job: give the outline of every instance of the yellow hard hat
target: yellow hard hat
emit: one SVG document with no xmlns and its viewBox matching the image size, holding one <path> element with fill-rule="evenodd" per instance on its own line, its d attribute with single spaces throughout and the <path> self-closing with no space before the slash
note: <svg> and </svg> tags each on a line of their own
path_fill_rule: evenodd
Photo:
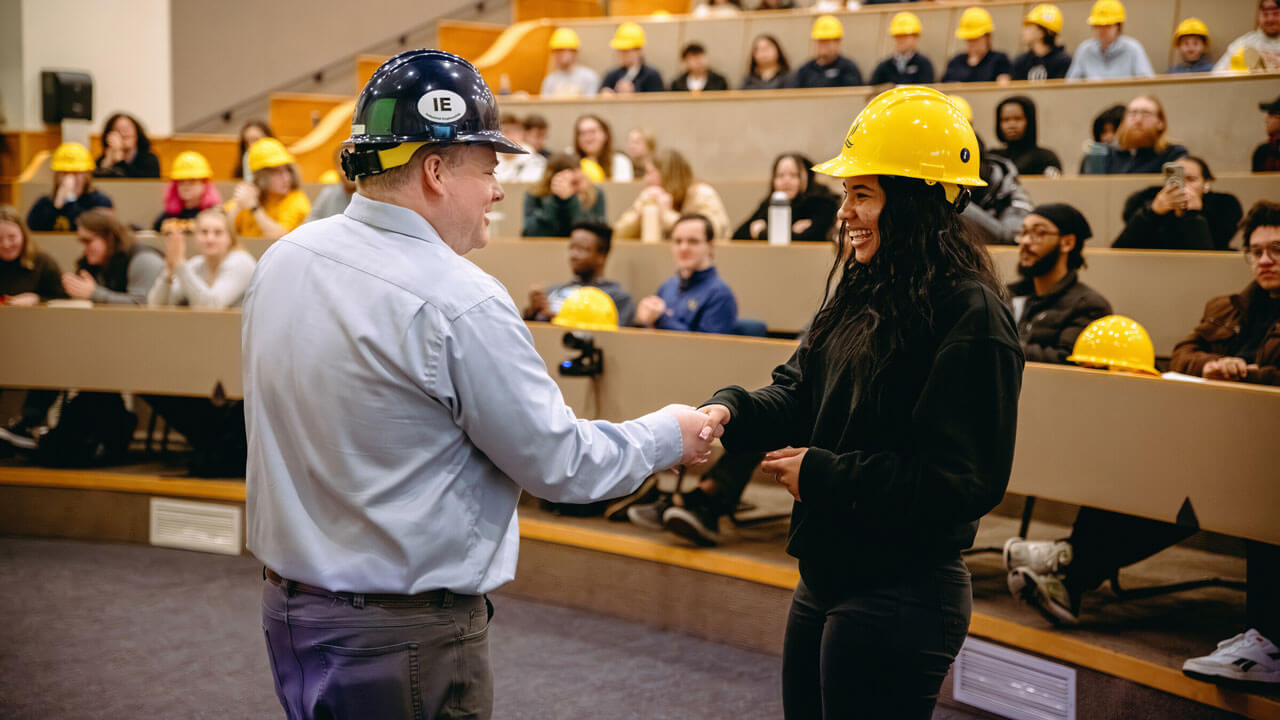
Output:
<svg viewBox="0 0 1280 720">
<path fill-rule="evenodd" d="M 922 33 L 922 24 L 918 17 L 913 13 L 904 11 L 894 15 L 890 24 L 890 36 L 916 35 Z"/>
<path fill-rule="evenodd" d="M 88 150 L 82 144 L 71 142 L 60 144 L 55 150 L 51 160 L 51 169 L 56 172 L 90 172 L 94 170 L 95 164 Z"/>
<path fill-rule="evenodd" d="M 318 178 L 318 182 L 324 184 L 335 184 L 339 182 L 341 178 L 335 169 L 330 168 L 330 169 L 324 171 Z"/>
<path fill-rule="evenodd" d="M 964 11 L 956 31 L 956 38 L 965 40 L 974 39 L 990 33 L 994 30 L 994 24 L 991 16 L 984 8 L 970 7 Z"/>
<path fill-rule="evenodd" d="M 1092 9 L 1087 22 L 1093 26 L 1103 26 L 1122 23 L 1126 20 L 1124 5 L 1118 0 L 1097 0 Z"/>
<path fill-rule="evenodd" d="M 584 174 L 594 183 L 602 183 L 607 180 L 602 166 L 596 160 L 589 158 L 580 158 L 580 167 Z"/>
<path fill-rule="evenodd" d="M 837 177 L 868 175 L 896 175 L 944 184 L 948 200 L 954 200 L 959 191 L 958 185 L 983 186 L 987 184 L 979 177 L 979 153 L 977 139 L 971 124 L 949 96 L 931 88 L 920 86 L 902 86 L 885 91 L 872 100 L 855 118 L 838 156 L 814 167 L 814 171 Z"/>
<path fill-rule="evenodd" d="M 1174 34 L 1173 42 L 1176 46 L 1181 37 L 1189 35 L 1196 35 L 1203 36 L 1207 44 L 1209 37 L 1209 31 L 1205 23 L 1197 18 L 1192 17 L 1185 19 L 1179 23 Z"/>
<path fill-rule="evenodd" d="M 595 331 L 618 330 L 618 313 L 614 303 L 607 293 L 597 287 L 585 286 L 577 289 L 565 299 L 559 311 L 551 322 L 556 325 L 583 330 Z"/>
<path fill-rule="evenodd" d="M 840 21 L 832 15 L 821 15 L 813 23 L 811 34 L 811 38 L 815 40 L 841 39 L 843 36 L 843 27 Z"/>
<path fill-rule="evenodd" d="M 1024 24 L 1034 24 L 1056 35 L 1060 33 L 1063 25 L 1063 19 L 1061 11 L 1057 6 L 1049 4 L 1042 4 L 1034 7 L 1024 19 Z"/>
<path fill-rule="evenodd" d="M 1244 53 L 1245 47 L 1240 47 L 1232 55 L 1229 62 L 1229 70 L 1233 72 L 1249 72 L 1249 67 Z"/>
<path fill-rule="evenodd" d="M 193 151 L 184 151 L 177 156 L 172 163 L 170 175 L 171 179 L 178 180 L 210 179 L 213 174 L 212 168 L 206 158 L 200 153 Z"/>
<path fill-rule="evenodd" d="M 555 30 L 551 36 L 549 43 L 549 50 L 578 50 L 580 46 L 580 41 L 576 32 L 570 28 L 561 27 Z"/>
<path fill-rule="evenodd" d="M 295 159 L 278 139 L 269 137 L 258 140 L 252 145 L 248 152 L 250 172 L 256 172 L 264 168 L 278 167 L 294 163 Z"/>
<path fill-rule="evenodd" d="M 1091 322 L 1078 337 L 1068 361 L 1083 365 L 1154 375 L 1160 374 L 1154 367 L 1154 348 L 1149 335 L 1142 325 L 1127 317 L 1119 315 L 1110 315 Z"/>
<path fill-rule="evenodd" d="M 641 26 L 633 22 L 627 22 L 619 25 L 610 44 L 613 49 L 620 50 L 641 49 L 645 44 L 645 33 Z"/>
<path fill-rule="evenodd" d="M 953 94 L 948 96 L 949 98 L 956 107 L 960 109 L 964 117 L 972 124 L 973 118 L 973 112 L 971 106 L 963 97 Z"/>
</svg>

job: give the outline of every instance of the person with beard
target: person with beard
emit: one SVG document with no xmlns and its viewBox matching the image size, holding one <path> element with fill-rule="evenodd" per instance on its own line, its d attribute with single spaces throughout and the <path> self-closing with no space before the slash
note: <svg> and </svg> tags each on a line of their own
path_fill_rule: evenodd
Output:
<svg viewBox="0 0 1280 720">
<path fill-rule="evenodd" d="M 1064 47 L 1055 43 L 1062 28 L 1062 13 L 1055 5 L 1043 4 L 1033 8 L 1024 19 L 1021 37 L 1028 50 L 1014 58 L 1012 78 L 1016 80 L 1040 81 L 1047 79 L 1060 79 L 1065 77 L 1071 63 L 1071 56 Z"/>
<path fill-rule="evenodd" d="M 755 213 L 741 224 L 732 235 L 734 239 L 765 240 L 768 224 L 767 219 L 771 195 L 775 192 L 782 192 L 787 195 L 791 206 L 792 231 L 791 238 L 793 242 L 819 242 L 827 240 L 834 221 L 834 217 L 839 201 L 823 184 L 815 181 L 812 163 L 807 157 L 798 153 L 784 153 L 775 159 L 771 175 L 770 192 L 765 195 Z"/>
<path fill-rule="evenodd" d="M 1085 174 L 1160 174 L 1164 164 L 1175 160 L 1187 154 L 1187 147 L 1166 140 L 1167 121 L 1163 106 L 1154 95 L 1140 95 L 1129 102 L 1125 109 L 1123 119 L 1116 131 L 1113 144 L 1103 147 L 1096 163 L 1087 163 L 1081 168 Z"/>
<path fill-rule="evenodd" d="M 1020 175 L 1039 175 L 1058 176 L 1062 174 L 1062 164 L 1054 151 L 1037 146 L 1038 131 L 1036 106 L 1032 100 L 1025 96 L 1014 96 L 1005 99 L 996 107 L 996 133 L 998 138 L 1007 145 L 1003 148 L 990 150 L 991 154 L 1004 157 L 1013 162 Z"/>
<path fill-rule="evenodd" d="M 1206 162 L 1201 158 L 1187 155 L 1174 162 L 1183 167 L 1184 183 L 1181 188 L 1172 182 L 1135 192 L 1126 200 L 1123 215 L 1127 225 L 1112 245 L 1117 248 L 1187 250 L 1228 250 L 1243 212 L 1240 202 L 1234 195 L 1209 191 L 1214 177 Z"/>
<path fill-rule="evenodd" d="M 574 276 L 574 280 L 547 288 L 535 288 L 530 291 L 528 308 L 523 313 L 524 319 L 535 321 L 549 321 L 556 316 L 565 300 L 581 287 L 595 287 L 605 292 L 613 302 L 618 312 L 619 325 L 629 325 L 634 317 L 635 305 L 629 294 L 618 282 L 603 278 L 603 271 L 611 249 L 612 231 L 608 225 L 600 222 L 582 221 L 574 224 L 569 237 L 568 248 L 569 267 Z"/>
<path fill-rule="evenodd" d="M 1076 208 L 1066 204 L 1053 203 L 1038 206 L 1027 215 L 1017 236 L 1019 259 L 1017 270 L 1022 279 L 1008 287 L 1023 353 L 1027 361 L 1065 364 L 1079 335 L 1093 320 L 1112 314 L 1110 303 L 1096 291 L 1079 280 L 1078 271 L 1084 265 L 1083 246 L 1092 233 L 1088 222 Z"/>
</svg>

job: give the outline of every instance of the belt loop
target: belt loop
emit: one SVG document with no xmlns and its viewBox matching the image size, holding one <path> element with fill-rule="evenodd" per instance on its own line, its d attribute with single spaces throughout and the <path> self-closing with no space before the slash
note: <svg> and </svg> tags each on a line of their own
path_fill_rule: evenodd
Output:
<svg viewBox="0 0 1280 720">
<path fill-rule="evenodd" d="M 295 596 L 296 592 L 297 582 L 290 580 L 286 581 L 285 588 L 287 596 L 291 598 Z"/>
<path fill-rule="evenodd" d="M 261 570 L 262 580 L 266 581 L 267 577 L 267 569 L 265 565 L 263 565 Z"/>
<path fill-rule="evenodd" d="M 454 601 L 454 594 L 447 589 L 442 590 L 441 605 L 442 609 L 447 609 L 452 608 Z"/>
<path fill-rule="evenodd" d="M 351 605 L 356 609 L 363 609 L 365 605 L 365 595 L 362 593 L 351 593 Z"/>
</svg>

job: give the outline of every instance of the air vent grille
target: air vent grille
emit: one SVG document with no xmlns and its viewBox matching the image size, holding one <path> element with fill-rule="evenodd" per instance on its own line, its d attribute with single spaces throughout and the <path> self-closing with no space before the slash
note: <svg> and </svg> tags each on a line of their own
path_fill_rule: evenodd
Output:
<svg viewBox="0 0 1280 720">
<path fill-rule="evenodd" d="M 232 555 L 237 555 L 241 553 L 243 524 L 241 508 L 229 505 L 176 500 L 152 497 L 150 503 L 150 541 L 152 545 Z"/>
<path fill-rule="evenodd" d="M 954 700 L 1015 720 L 1076 720 L 1076 672 L 1074 668 L 1054 663 L 991 643 L 969 638 L 955 661 L 953 690 Z"/>
</svg>

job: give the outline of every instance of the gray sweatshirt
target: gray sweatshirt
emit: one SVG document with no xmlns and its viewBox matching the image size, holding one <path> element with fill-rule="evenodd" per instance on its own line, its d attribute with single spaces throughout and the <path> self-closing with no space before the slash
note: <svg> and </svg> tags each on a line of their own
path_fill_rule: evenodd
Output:
<svg viewBox="0 0 1280 720">
<path fill-rule="evenodd" d="M 201 309 L 222 309 L 240 306 L 256 265 L 254 258 L 245 250 L 232 250 L 219 264 L 211 281 L 205 281 L 209 274 L 204 256 L 199 256 L 189 259 L 177 268 L 171 278 L 161 274 L 155 281 L 147 297 L 150 306 L 185 305 Z"/>
</svg>

